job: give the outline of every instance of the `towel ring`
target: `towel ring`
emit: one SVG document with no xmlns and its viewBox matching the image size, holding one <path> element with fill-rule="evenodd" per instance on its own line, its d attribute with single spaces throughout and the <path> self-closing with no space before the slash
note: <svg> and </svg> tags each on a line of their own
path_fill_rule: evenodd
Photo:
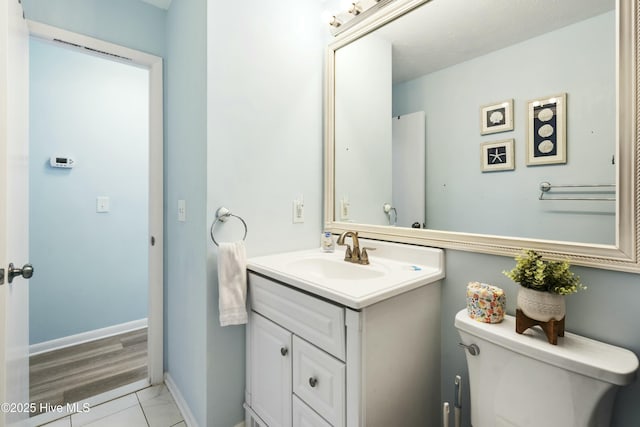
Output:
<svg viewBox="0 0 640 427">
<path fill-rule="evenodd" d="M 224 207 L 220 207 L 216 212 L 216 218 L 211 227 L 210 231 L 210 235 L 213 242 L 217 247 L 219 244 L 216 240 L 214 236 L 214 229 L 215 225 L 219 222 L 224 222 L 230 217 L 234 217 L 240 220 L 244 227 L 244 235 L 242 239 L 243 241 L 247 239 L 246 238 L 248 230 L 247 225 L 243 218 L 237 215 L 231 213 L 228 209 Z"/>
</svg>

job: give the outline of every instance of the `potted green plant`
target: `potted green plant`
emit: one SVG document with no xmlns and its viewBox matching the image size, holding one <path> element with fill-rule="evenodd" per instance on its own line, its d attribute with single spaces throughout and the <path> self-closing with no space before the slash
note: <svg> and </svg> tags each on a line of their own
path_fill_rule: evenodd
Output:
<svg viewBox="0 0 640 427">
<path fill-rule="evenodd" d="M 570 271 L 570 264 L 566 261 L 555 261 L 543 260 L 541 255 L 531 249 L 527 249 L 515 257 L 516 265 L 512 270 L 502 272 L 508 277 L 521 285 L 517 298 L 517 307 L 529 318 L 543 322 L 553 319 L 559 321 L 564 319 L 566 311 L 564 296 L 572 294 L 586 288 L 581 282 L 579 277 Z"/>
</svg>

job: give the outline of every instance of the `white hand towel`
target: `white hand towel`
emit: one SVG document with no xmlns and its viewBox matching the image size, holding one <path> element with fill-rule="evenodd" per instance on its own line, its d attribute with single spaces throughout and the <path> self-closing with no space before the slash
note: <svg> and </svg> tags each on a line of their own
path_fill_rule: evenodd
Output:
<svg viewBox="0 0 640 427">
<path fill-rule="evenodd" d="M 243 241 L 231 243 L 220 243 L 218 255 L 219 307 L 220 315 L 220 322 L 221 326 L 244 324 L 247 323 L 246 299 L 247 287 L 246 258 L 245 246 Z"/>
</svg>

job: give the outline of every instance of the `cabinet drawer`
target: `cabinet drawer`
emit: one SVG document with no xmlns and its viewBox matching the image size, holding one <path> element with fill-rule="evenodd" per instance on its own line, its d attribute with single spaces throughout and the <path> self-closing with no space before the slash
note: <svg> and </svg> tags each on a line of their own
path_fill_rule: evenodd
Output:
<svg viewBox="0 0 640 427">
<path fill-rule="evenodd" d="M 342 360 L 345 359 L 345 316 L 343 308 L 292 289 L 250 272 L 249 279 L 251 309 L 259 313 Z"/>
<path fill-rule="evenodd" d="M 293 336 L 293 393 L 335 427 L 340 427 L 344 425 L 345 411 L 345 364 L 296 336 Z"/>
<path fill-rule="evenodd" d="M 293 426 L 300 427 L 333 427 L 310 408 L 296 396 L 292 396 L 293 420 Z"/>
</svg>

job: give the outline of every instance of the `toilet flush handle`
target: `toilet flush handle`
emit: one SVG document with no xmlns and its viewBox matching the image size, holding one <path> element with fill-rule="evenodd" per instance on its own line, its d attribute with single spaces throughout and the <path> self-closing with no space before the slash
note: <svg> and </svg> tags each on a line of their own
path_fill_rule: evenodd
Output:
<svg viewBox="0 0 640 427">
<path fill-rule="evenodd" d="M 459 343 L 459 345 L 463 347 L 468 351 L 471 356 L 475 356 L 480 354 L 480 350 L 478 346 L 475 344 L 467 345 L 463 343 Z"/>
</svg>

